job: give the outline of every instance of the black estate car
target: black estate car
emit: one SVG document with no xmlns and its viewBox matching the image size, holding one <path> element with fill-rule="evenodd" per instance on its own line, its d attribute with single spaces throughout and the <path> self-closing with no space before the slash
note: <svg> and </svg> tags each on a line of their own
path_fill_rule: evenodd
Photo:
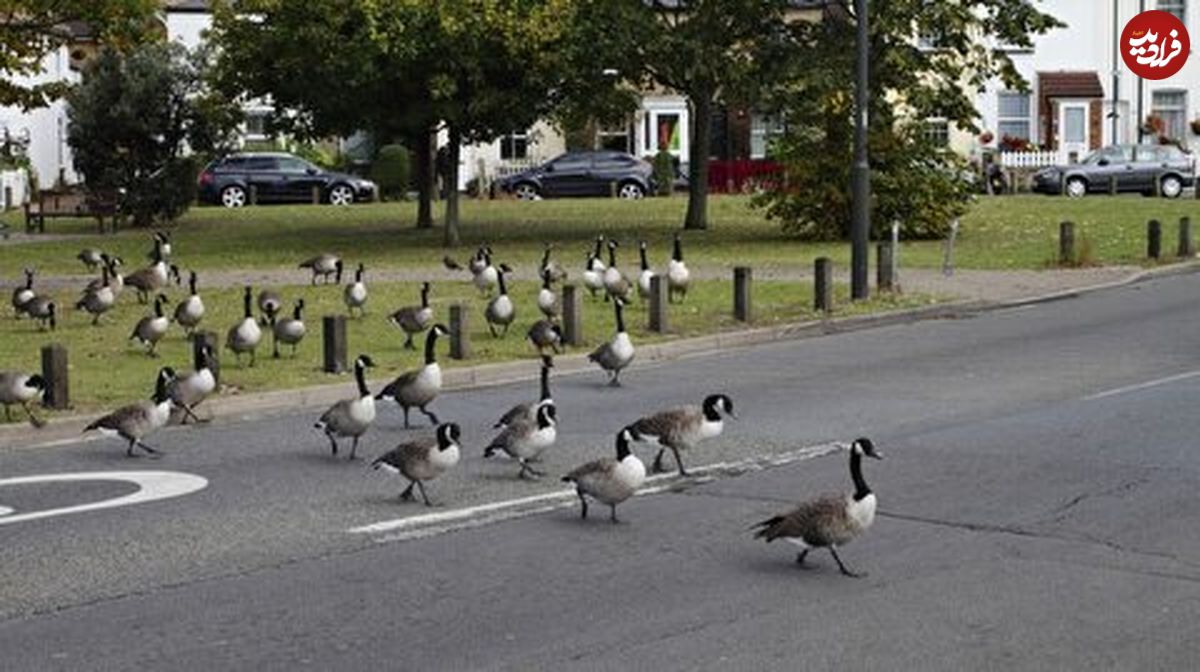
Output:
<svg viewBox="0 0 1200 672">
<path fill-rule="evenodd" d="M 578 196 L 611 196 L 615 185 L 617 197 L 625 199 L 639 199 L 654 192 L 653 169 L 650 163 L 623 152 L 613 151 L 577 151 L 563 154 L 539 166 L 500 179 L 497 183 L 500 188 L 521 198 L 530 200 L 545 197 Z"/>
<path fill-rule="evenodd" d="M 1046 168 L 1035 174 L 1033 187 L 1036 192 L 1067 195 L 1078 199 L 1089 192 L 1108 193 L 1114 186 L 1118 192 L 1135 192 L 1151 195 L 1157 193 L 1168 198 L 1178 198 L 1185 187 L 1195 184 L 1195 169 L 1193 158 L 1174 145 L 1113 145 L 1096 150 L 1078 164 Z"/>
<path fill-rule="evenodd" d="M 201 202 L 223 205 L 230 208 L 242 207 L 250 202 L 251 187 L 255 189 L 258 203 L 312 203 L 313 187 L 319 188 L 321 201 L 337 205 L 348 205 L 354 202 L 376 200 L 378 189 L 372 181 L 352 175 L 327 171 L 291 154 L 283 153 L 238 153 L 210 163 L 199 176 L 199 195 Z"/>
</svg>

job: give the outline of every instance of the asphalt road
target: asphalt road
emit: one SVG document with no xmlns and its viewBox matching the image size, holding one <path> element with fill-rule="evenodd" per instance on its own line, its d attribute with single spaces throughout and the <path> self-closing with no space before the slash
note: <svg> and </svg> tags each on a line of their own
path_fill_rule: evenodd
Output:
<svg viewBox="0 0 1200 672">
<path fill-rule="evenodd" d="M 688 458 L 691 465 L 743 460 L 867 434 L 889 455 L 866 466 L 882 506 L 876 527 L 842 554 L 869 578 L 843 579 L 826 553 L 813 554 L 817 570 L 795 569 L 790 548 L 751 541 L 745 528 L 803 496 L 850 487 L 842 452 L 639 497 L 622 508 L 623 525 L 580 521 L 568 507 L 407 541 L 350 529 L 430 511 L 395 501 L 401 483 L 358 462 L 332 460 L 308 410 L 235 424 L 167 430 L 155 438 L 164 460 L 126 460 L 119 444 L 103 441 L 0 453 L 0 478 L 85 471 L 168 470 L 204 477 L 208 487 L 176 498 L 0 526 L 0 643 L 5 669 L 525 669 L 1192 669 L 1200 660 L 1194 625 L 1200 614 L 1200 553 L 1194 401 L 1200 391 L 1198 277 L 1190 274 L 1021 309 L 791 342 L 634 370 L 621 390 L 601 387 L 599 373 L 556 379 L 562 439 L 545 466 L 553 475 L 611 450 L 611 432 L 646 410 L 726 390 L 742 417 L 721 439 Z M 532 383 L 448 395 L 435 404 L 443 416 L 463 423 L 470 450 L 459 470 L 428 488 L 440 512 L 559 490 L 555 477 L 536 484 L 515 481 L 515 465 L 481 460 L 488 426 L 509 404 L 536 394 Z M 118 497 L 136 489 L 126 482 L 0 486 L 0 504 L 20 513 Z M 360 452 L 371 458 L 403 438 L 398 413 L 388 409 Z"/>
</svg>

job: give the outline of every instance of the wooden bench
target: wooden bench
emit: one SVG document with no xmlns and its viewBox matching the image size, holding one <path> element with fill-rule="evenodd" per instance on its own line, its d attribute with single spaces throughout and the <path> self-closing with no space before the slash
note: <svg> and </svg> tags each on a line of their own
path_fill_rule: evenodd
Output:
<svg viewBox="0 0 1200 672">
<path fill-rule="evenodd" d="M 91 194 L 78 189 L 66 190 L 40 190 L 37 196 L 24 206 L 26 233 L 45 233 L 45 220 L 49 218 L 96 218 L 99 233 L 106 233 L 106 218 L 112 232 L 116 233 L 118 208 L 115 196 Z"/>
</svg>

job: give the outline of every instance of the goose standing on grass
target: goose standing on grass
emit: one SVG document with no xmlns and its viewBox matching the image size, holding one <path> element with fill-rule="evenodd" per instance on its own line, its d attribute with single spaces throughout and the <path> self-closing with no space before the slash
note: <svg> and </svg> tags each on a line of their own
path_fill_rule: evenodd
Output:
<svg viewBox="0 0 1200 672">
<path fill-rule="evenodd" d="M 56 329 L 57 317 L 57 311 L 56 304 L 51 296 L 36 296 L 27 303 L 24 309 L 26 314 L 39 321 L 39 329 L 44 330 L 48 328 L 51 332 Z"/>
<path fill-rule="evenodd" d="M 604 289 L 604 269 L 603 265 L 595 255 L 589 254 L 587 262 L 586 269 L 583 274 L 583 283 L 594 299 L 598 292 Z"/>
<path fill-rule="evenodd" d="M 359 263 L 356 269 L 354 281 L 346 286 L 343 293 L 343 298 L 349 314 L 352 317 L 355 309 L 358 309 L 360 318 L 366 315 L 365 307 L 368 297 L 368 291 L 364 279 L 365 268 L 364 264 Z"/>
<path fill-rule="evenodd" d="M 420 292 L 421 302 L 420 306 L 408 306 L 400 308 L 389 316 L 388 320 L 406 333 L 404 348 L 409 349 L 415 349 L 413 337 L 428 328 L 433 323 L 433 311 L 429 304 L 429 295 L 431 287 L 430 282 L 424 282 Z"/>
<path fill-rule="evenodd" d="M 136 289 L 140 303 L 147 303 L 151 294 L 157 292 L 168 284 L 172 274 L 179 274 L 176 266 L 168 266 L 161 253 L 161 245 L 157 241 L 153 252 L 154 260 L 150 266 L 140 269 L 131 274 L 124 279 L 125 284 Z"/>
<path fill-rule="evenodd" d="M 211 346 L 206 344 L 201 347 L 199 358 L 199 368 L 194 371 L 185 373 L 174 378 L 168 386 L 168 392 L 174 406 L 184 410 L 182 424 L 187 424 L 189 418 L 197 422 L 207 422 L 195 415 L 195 408 L 212 394 L 216 389 L 216 380 L 211 367 L 214 354 Z"/>
<path fill-rule="evenodd" d="M 92 326 L 98 326 L 101 315 L 111 309 L 115 303 L 116 297 L 111 285 L 108 266 L 101 266 L 101 287 L 86 289 L 75 305 L 76 310 L 82 310 L 92 315 Z"/>
<path fill-rule="evenodd" d="M 35 415 L 30 405 L 44 394 L 46 387 L 46 381 L 41 375 L 31 374 L 15 371 L 0 371 L 0 405 L 4 405 L 6 421 L 12 421 L 11 405 L 20 405 L 26 412 L 30 423 L 37 428 L 43 427 L 45 422 Z"/>
<path fill-rule="evenodd" d="M 296 300 L 291 318 L 286 317 L 276 322 L 272 327 L 273 335 L 273 358 L 279 358 L 279 344 L 291 345 L 292 355 L 295 358 L 297 346 L 306 335 L 306 326 L 302 319 L 302 315 L 305 305 L 303 298 Z"/>
<path fill-rule="evenodd" d="M 665 450 L 670 449 L 674 455 L 680 475 L 688 476 L 682 462 L 680 451 L 694 448 L 699 442 L 721 435 L 724 424 L 723 414 L 736 419 L 732 400 L 725 394 L 713 394 L 706 397 L 700 406 L 689 405 L 667 410 L 641 418 L 629 426 L 636 441 L 656 442 L 660 447 L 652 466 L 653 473 L 661 473 L 664 469 L 662 463 Z"/>
<path fill-rule="evenodd" d="M 591 254 L 591 257 L 595 259 L 593 266 L 595 270 L 599 272 L 602 277 L 607 267 L 602 260 L 604 243 L 606 239 L 604 235 L 598 235 L 595 240 L 595 244 L 594 249 Z"/>
<path fill-rule="evenodd" d="M 542 453 L 554 444 L 556 439 L 556 408 L 552 403 L 537 407 L 534 419 L 520 418 L 504 428 L 485 449 L 484 458 L 491 458 L 498 450 L 519 461 L 521 468 L 518 478 L 541 477 L 544 473 L 530 466 L 530 462 L 538 461 Z"/>
<path fill-rule="evenodd" d="M 448 255 L 443 256 L 443 265 L 447 270 L 454 271 L 460 271 L 463 267 L 454 259 Z"/>
<path fill-rule="evenodd" d="M 158 294 L 153 305 L 154 315 L 144 317 L 136 324 L 130 336 L 130 340 L 136 340 L 142 345 L 147 347 L 147 354 L 152 357 L 157 357 L 156 348 L 157 343 L 166 335 L 170 323 L 163 310 L 163 305 L 167 300 L 166 295 Z"/>
<path fill-rule="evenodd" d="M 425 347 L 425 363 L 422 368 L 404 373 L 384 388 L 376 398 L 381 400 L 388 399 L 394 400 L 403 408 L 405 429 L 410 428 L 409 414 L 410 408 L 417 408 L 430 419 L 433 425 L 440 424 L 436 415 L 427 409 L 428 405 L 434 401 L 440 392 L 442 385 L 442 373 L 436 358 L 436 342 L 438 337 L 450 333 L 443 324 L 435 324 L 426 336 Z"/>
<path fill-rule="evenodd" d="M 401 501 L 413 501 L 413 487 L 418 487 L 426 506 L 433 506 L 426 493 L 423 483 L 434 479 L 457 464 L 461 456 L 460 438 L 461 432 L 458 423 L 446 423 L 438 426 L 434 437 L 403 443 L 374 461 L 371 466 L 376 469 L 382 467 L 400 474 L 409 480 L 409 485 L 400 495 Z"/>
<path fill-rule="evenodd" d="M 548 318 L 557 318 L 560 312 L 560 306 L 558 294 L 554 290 L 551 284 L 552 280 L 551 274 L 547 272 L 542 276 L 543 282 L 542 286 L 538 293 L 537 304 L 540 311 Z"/>
<path fill-rule="evenodd" d="M 552 320 L 543 319 L 533 323 L 527 333 L 527 338 L 537 349 L 540 354 L 545 354 L 545 350 L 549 348 L 556 354 L 560 354 L 563 341 L 563 335 L 561 327 Z"/>
<path fill-rule="evenodd" d="M 352 448 L 348 459 L 355 459 L 357 446 L 361 437 L 370 427 L 376 416 L 375 399 L 367 387 L 365 377 L 366 368 L 376 366 L 370 357 L 364 354 L 355 359 L 354 368 L 358 391 L 358 396 L 337 402 L 320 417 L 314 427 L 323 431 L 330 441 L 333 456 L 338 455 L 337 437 L 352 437 Z"/>
<path fill-rule="evenodd" d="M 15 312 L 15 316 L 19 319 L 22 315 L 26 313 L 28 305 L 36 296 L 33 286 L 35 271 L 30 268 L 25 268 L 24 273 L 25 281 L 23 285 L 17 287 L 13 290 L 11 302 Z"/>
<path fill-rule="evenodd" d="M 259 292 L 256 299 L 256 303 L 260 313 L 260 326 L 274 326 L 280 311 L 283 305 L 283 299 L 281 295 L 278 291 L 271 289 L 264 289 Z"/>
<path fill-rule="evenodd" d="M 639 297 L 644 300 L 649 296 L 651 288 L 651 279 L 655 273 L 650 268 L 647 257 L 647 245 L 645 241 L 639 241 L 640 267 L 640 272 L 638 278 L 637 285 Z"/>
<path fill-rule="evenodd" d="M 323 283 L 327 284 L 332 276 L 335 284 L 340 284 L 343 268 L 343 261 L 335 255 L 328 253 L 323 253 L 300 263 L 298 268 L 306 268 L 311 270 L 312 274 L 311 284 L 315 286 L 317 282 L 317 277 L 321 275 Z"/>
<path fill-rule="evenodd" d="M 159 451 L 146 444 L 143 439 L 166 425 L 169 421 L 172 403 L 168 391 L 169 384 L 174 377 L 174 371 L 168 367 L 163 367 L 158 373 L 154 394 L 151 400 L 144 400 L 120 408 L 88 425 L 83 432 L 97 430 L 108 436 L 119 436 L 128 442 L 127 457 L 135 457 L 134 448 L 139 447 L 150 455 L 160 455 Z"/>
<path fill-rule="evenodd" d="M 172 255 L 173 250 L 169 233 L 161 230 L 156 230 L 153 234 L 154 245 L 164 259 L 169 259 Z M 153 249 L 147 256 L 153 260 Z"/>
<path fill-rule="evenodd" d="M 561 282 L 566 280 L 568 276 L 567 271 L 556 261 L 551 259 L 551 255 L 553 247 L 552 243 L 546 243 L 542 259 L 539 267 L 538 276 L 543 277 L 548 274 L 553 282 Z"/>
<path fill-rule="evenodd" d="M 241 356 L 245 353 L 250 353 L 250 366 L 254 366 L 256 362 L 255 351 L 262 338 L 262 331 L 252 312 L 252 290 L 251 286 L 245 286 L 243 298 L 244 315 L 243 319 L 228 330 L 226 344 L 227 348 L 234 352 L 239 365 L 241 364 Z"/>
<path fill-rule="evenodd" d="M 124 287 L 124 275 L 118 270 L 123 264 L 123 260 L 119 257 L 111 257 L 106 254 L 103 255 L 103 264 L 109 271 L 109 283 L 113 291 L 115 297 L 119 297 Z M 84 292 L 99 288 L 102 284 L 102 278 L 90 280 Z"/>
<path fill-rule="evenodd" d="M 199 325 L 205 313 L 205 306 L 197 290 L 197 275 L 195 271 L 190 271 L 188 284 L 189 288 L 189 296 L 177 305 L 174 312 L 174 320 L 183 327 L 187 336 L 191 335 Z"/>
<path fill-rule="evenodd" d="M 536 420 L 536 410 L 541 406 L 554 403 L 549 386 L 550 372 L 554 365 L 552 357 L 543 354 L 540 372 L 540 396 L 537 401 L 520 403 L 511 408 L 494 424 L 492 428 L 501 428 L 506 427 L 521 419 Z"/>
<path fill-rule="evenodd" d="M 635 355 L 635 350 L 631 340 L 626 330 L 623 314 L 624 302 L 618 299 L 614 301 L 614 305 L 616 320 L 616 332 L 610 341 L 602 345 L 588 355 L 589 360 L 595 363 L 610 375 L 610 386 L 620 386 L 619 373 L 631 363 Z"/>
<path fill-rule="evenodd" d="M 770 542 L 780 538 L 802 548 L 796 559 L 797 564 L 804 566 L 807 554 L 814 548 L 829 548 L 842 574 L 852 577 L 864 576 L 848 570 L 839 557 L 836 548 L 845 545 L 868 529 L 875 518 L 877 502 L 875 496 L 863 478 L 861 464 L 863 456 L 879 459 L 883 458 L 868 438 L 858 438 L 850 447 L 850 471 L 855 490 L 851 494 L 822 496 L 803 503 L 790 512 L 763 521 L 753 526 L 758 529 L 754 536 Z"/>
<path fill-rule="evenodd" d="M 617 266 L 616 255 L 616 250 L 619 244 L 616 240 L 610 240 L 608 244 L 609 252 L 609 266 L 604 272 L 604 287 L 609 298 L 617 298 L 629 302 L 632 286 L 629 280 L 620 270 Z"/>
<path fill-rule="evenodd" d="M 588 496 L 610 507 L 610 521 L 615 524 L 619 522 L 616 513 L 616 506 L 634 495 L 639 487 L 644 483 L 646 476 L 645 466 L 638 457 L 631 452 L 630 447 L 631 432 L 629 428 L 624 428 L 616 436 L 616 459 L 608 457 L 593 461 L 575 469 L 561 479 L 565 482 L 574 483 L 581 505 L 581 518 L 586 520 L 588 512 Z"/>
<path fill-rule="evenodd" d="M 508 295 L 505 280 L 506 271 L 502 268 L 497 270 L 497 280 L 499 287 L 499 294 L 490 300 L 485 310 L 485 317 L 491 334 L 495 337 L 506 335 L 509 327 L 515 318 L 516 313 L 514 304 Z M 496 326 L 502 327 L 502 333 L 498 334 L 496 330 Z"/>
<path fill-rule="evenodd" d="M 490 247 L 481 247 L 478 258 L 471 261 L 470 268 L 473 274 L 473 283 L 483 296 L 489 295 L 498 282 L 499 270 L 492 262 L 491 251 Z"/>
<path fill-rule="evenodd" d="M 473 276 L 479 274 L 489 265 L 489 261 L 485 258 L 490 254 L 490 249 L 486 243 L 479 246 L 468 262 L 468 269 Z"/>
<path fill-rule="evenodd" d="M 676 233 L 674 237 L 672 258 L 668 263 L 667 277 L 668 281 L 668 300 L 674 302 L 677 295 L 679 303 L 685 299 L 690 281 L 690 273 L 683 259 L 682 244 L 680 234 Z"/>
<path fill-rule="evenodd" d="M 75 257 L 85 265 L 88 271 L 93 272 L 99 267 L 104 264 L 104 253 L 100 250 L 93 248 L 83 248 Z"/>
</svg>

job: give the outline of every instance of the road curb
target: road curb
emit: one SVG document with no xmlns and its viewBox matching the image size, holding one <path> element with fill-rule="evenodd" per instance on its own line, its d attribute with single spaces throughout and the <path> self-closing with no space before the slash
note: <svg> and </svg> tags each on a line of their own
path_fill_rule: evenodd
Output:
<svg viewBox="0 0 1200 672">
<path fill-rule="evenodd" d="M 1200 259 L 1136 271 L 1123 279 L 1026 297 L 997 301 L 964 300 L 874 314 L 825 319 L 718 333 L 639 346 L 635 366 L 768 344 L 918 322 L 933 319 L 946 319 L 1073 298 L 1088 293 L 1125 286 L 1150 279 L 1200 271 Z M 322 385 L 216 398 L 201 407 L 220 422 L 236 422 L 281 411 L 325 407 L 345 397 L 349 388 L 347 381 Z M 94 413 L 53 419 L 40 430 L 18 423 L 0 427 L 0 449 L 40 447 L 78 440 L 85 427 L 104 414 Z M 451 391 L 489 387 L 536 378 L 536 360 L 531 359 L 445 369 L 443 375 L 444 389 Z M 556 357 L 555 367 L 558 374 L 577 373 L 595 368 L 584 353 Z M 370 386 L 377 388 L 390 381 L 374 380 Z"/>
</svg>

